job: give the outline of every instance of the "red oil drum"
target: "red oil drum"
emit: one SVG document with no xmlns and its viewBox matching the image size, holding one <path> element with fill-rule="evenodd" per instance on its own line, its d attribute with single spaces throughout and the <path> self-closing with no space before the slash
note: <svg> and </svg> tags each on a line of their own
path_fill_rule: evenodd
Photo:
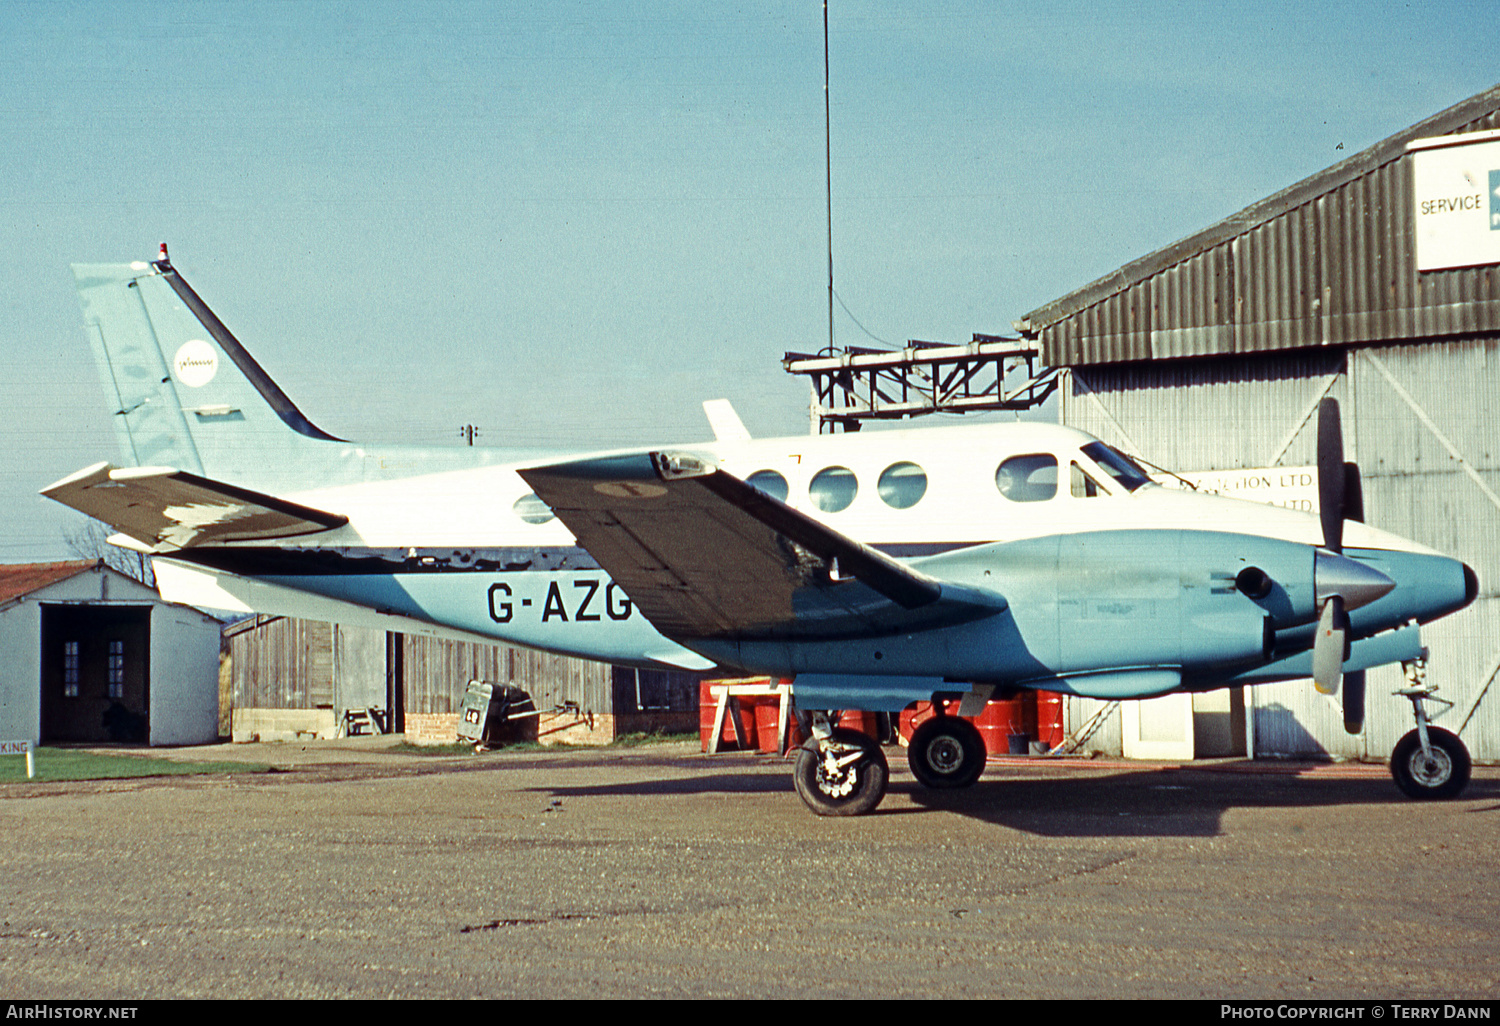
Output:
<svg viewBox="0 0 1500 1026">
<path fill-rule="evenodd" d="M 984 710 L 973 722 L 984 741 L 987 755 L 1001 755 L 1012 754 L 1011 736 L 1026 736 L 1027 695 L 1023 694 L 1014 698 L 988 701 Z"/>
<path fill-rule="evenodd" d="M 707 680 L 700 681 L 700 742 L 702 751 L 708 751 L 717 712 L 717 697 L 710 691 L 713 686 L 735 683 L 765 683 L 764 679 L 756 680 L 715 681 Z M 744 750 L 757 750 L 757 696 L 735 696 L 740 708 L 740 722 L 746 734 Z M 732 720 L 733 704 L 726 715 L 719 742 L 719 751 L 740 750 Z M 774 734 L 770 743 L 774 747 Z"/>
<path fill-rule="evenodd" d="M 878 722 L 876 713 L 869 711 L 844 711 L 837 726 L 858 731 L 872 738 L 878 738 Z"/>
<path fill-rule="evenodd" d="M 1059 693 L 1044 691 L 1035 692 L 1037 708 L 1037 730 L 1036 739 L 1046 745 L 1048 752 L 1061 744 L 1064 739 L 1063 706 L 1063 696 Z"/>
</svg>

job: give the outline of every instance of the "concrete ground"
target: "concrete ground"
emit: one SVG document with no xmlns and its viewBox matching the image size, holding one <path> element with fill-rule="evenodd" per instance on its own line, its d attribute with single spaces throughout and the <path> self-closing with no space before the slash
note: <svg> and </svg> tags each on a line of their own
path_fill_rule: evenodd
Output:
<svg viewBox="0 0 1500 1026">
<path fill-rule="evenodd" d="M 0 785 L 0 978 L 6 998 L 447 997 L 944 997 L 1493 1000 L 1500 989 L 1500 901 L 1493 882 L 1500 831 L 1500 770 L 1481 767 L 1461 800 L 1428 804 L 1404 800 L 1382 766 L 1218 763 L 1179 765 L 996 759 L 977 786 L 957 794 L 919 788 L 893 748 L 891 792 L 874 815 L 850 820 L 813 818 L 793 794 L 786 762 L 758 755 L 701 756 L 694 745 L 438 756 L 384 752 L 391 737 L 149 750 L 150 756 L 269 763 L 280 773 Z"/>
</svg>

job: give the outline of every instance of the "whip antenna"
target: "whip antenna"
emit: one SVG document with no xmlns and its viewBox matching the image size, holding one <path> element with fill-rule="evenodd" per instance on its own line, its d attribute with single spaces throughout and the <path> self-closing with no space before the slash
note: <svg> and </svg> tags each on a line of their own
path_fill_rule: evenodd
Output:
<svg viewBox="0 0 1500 1026">
<path fill-rule="evenodd" d="M 825 150 L 828 268 L 828 346 L 831 353 L 834 347 L 834 274 L 832 240 L 831 175 L 831 124 L 829 90 L 828 2 L 823 0 L 823 13 L 825 74 L 824 90 L 825 94 Z"/>
</svg>

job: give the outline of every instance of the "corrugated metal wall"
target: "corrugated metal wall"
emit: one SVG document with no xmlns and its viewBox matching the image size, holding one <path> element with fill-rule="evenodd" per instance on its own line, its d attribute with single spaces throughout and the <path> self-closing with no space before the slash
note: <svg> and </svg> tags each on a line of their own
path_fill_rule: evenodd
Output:
<svg viewBox="0 0 1500 1026">
<path fill-rule="evenodd" d="M 1423 628 L 1424 642 L 1431 650 L 1429 678 L 1439 683 L 1441 696 L 1457 704 L 1435 722 L 1456 731 L 1477 700 L 1479 704 L 1461 734 L 1475 759 L 1500 760 L 1500 686 L 1490 685 L 1500 660 L 1500 406 L 1500 340 L 1480 338 L 1436 344 L 1371 348 L 1351 354 L 1358 434 L 1353 444 L 1364 480 L 1367 514 L 1371 522 L 1463 560 L 1476 570 L 1481 586 L 1480 598 L 1465 610 Z M 1373 754 L 1385 754 L 1410 724 L 1410 716 L 1387 728 L 1382 720 L 1368 733 Z M 1382 693 L 1401 685 L 1398 672 L 1387 670 L 1381 679 Z M 1375 695 L 1376 674 L 1369 679 Z"/>
<path fill-rule="evenodd" d="M 1166 249 L 1027 316 L 1047 366 L 1070 366 L 1466 335 L 1500 329 L 1500 282 L 1492 266 L 1416 272 L 1410 153 L 1404 147 L 1414 128 L 1191 238 Z M 1500 128 L 1500 111 L 1492 109 L 1477 117 L 1429 134 L 1451 134 Z"/>
<path fill-rule="evenodd" d="M 1089 432 L 1165 468 L 1176 470 L 1239 469 L 1277 465 L 1304 466 L 1316 462 L 1315 430 L 1306 429 L 1320 399 L 1326 395 L 1345 400 L 1343 351 L 1314 350 L 1261 355 L 1243 359 L 1222 358 L 1142 364 L 1072 368 L 1061 391 L 1061 421 Z"/>
<path fill-rule="evenodd" d="M 1478 705 L 1462 734 L 1475 759 L 1500 760 L 1500 685 L 1479 701 L 1500 663 L 1500 382 L 1500 340 L 1476 338 L 1437 344 L 1291 352 L 1244 357 L 1074 368 L 1063 391 L 1062 419 L 1174 470 L 1216 470 L 1315 463 L 1316 405 L 1324 394 L 1340 399 L 1344 412 L 1346 449 L 1361 466 L 1369 522 L 1469 562 L 1481 578 L 1481 598 L 1470 608 L 1425 627 L 1422 636 L 1432 652 L 1429 676 L 1456 707 L 1434 721 L 1457 732 L 1477 700 Z M 1382 668 L 1369 672 L 1369 711 L 1364 735 L 1346 735 L 1337 703 L 1316 693 L 1309 682 L 1287 682 L 1250 688 L 1257 754 L 1386 758 L 1394 744 L 1413 724 L 1409 702 L 1390 694 L 1404 683 L 1399 668 Z"/>
</svg>

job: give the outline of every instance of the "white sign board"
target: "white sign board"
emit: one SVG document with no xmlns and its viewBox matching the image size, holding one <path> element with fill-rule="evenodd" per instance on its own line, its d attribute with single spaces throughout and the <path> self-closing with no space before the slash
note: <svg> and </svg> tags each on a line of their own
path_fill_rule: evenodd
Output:
<svg viewBox="0 0 1500 1026">
<path fill-rule="evenodd" d="M 1412 152 L 1413 210 L 1417 265 L 1419 271 L 1500 263 L 1500 132 L 1488 131 L 1413 141 L 1407 147 Z"/>
<path fill-rule="evenodd" d="M 1214 471 L 1183 472 L 1176 476 L 1153 475 L 1153 479 L 1167 487 L 1186 489 L 1188 481 L 1200 492 L 1253 501 L 1314 513 L 1319 509 L 1316 466 L 1303 466 Z"/>
<path fill-rule="evenodd" d="M 33 751 L 33 746 L 30 740 L 0 740 L 0 755 L 24 755 L 26 762 L 27 777 L 32 780 L 35 775 L 35 767 Z"/>
</svg>

